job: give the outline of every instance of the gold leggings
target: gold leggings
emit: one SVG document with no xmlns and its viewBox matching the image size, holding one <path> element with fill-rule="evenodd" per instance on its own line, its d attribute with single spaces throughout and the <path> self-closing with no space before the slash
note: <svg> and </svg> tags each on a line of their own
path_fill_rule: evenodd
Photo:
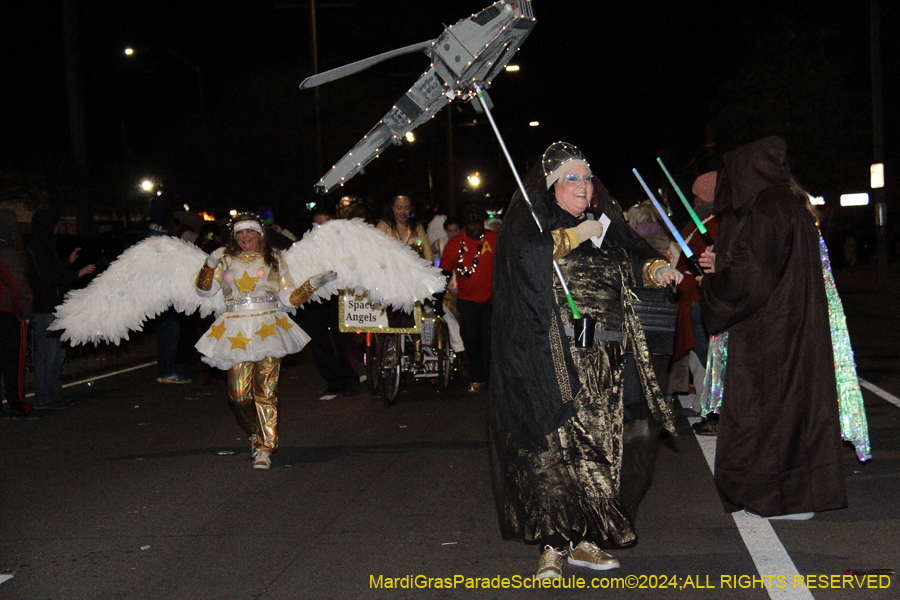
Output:
<svg viewBox="0 0 900 600">
<path fill-rule="evenodd" d="M 257 362 L 244 362 L 228 369 L 228 387 L 229 403 L 238 423 L 247 434 L 257 435 L 253 448 L 274 452 L 278 446 L 278 409 L 277 388 L 282 358 L 267 357 Z"/>
</svg>

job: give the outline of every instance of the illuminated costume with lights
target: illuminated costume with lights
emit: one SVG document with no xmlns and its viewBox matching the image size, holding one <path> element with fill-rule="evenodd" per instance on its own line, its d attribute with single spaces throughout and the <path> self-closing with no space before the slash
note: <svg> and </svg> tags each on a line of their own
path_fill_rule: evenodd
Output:
<svg viewBox="0 0 900 600">
<path fill-rule="evenodd" d="M 265 229 L 260 217 L 250 213 L 242 213 L 235 217 L 230 227 L 234 235 L 245 228 L 259 233 L 263 252 L 240 251 L 236 244 L 213 252 L 210 257 L 219 261 L 214 268 L 205 262 L 197 277 L 197 290 L 202 297 L 222 293 L 227 311 L 218 317 L 209 330 L 196 344 L 204 362 L 228 372 L 228 388 L 229 402 L 240 426 L 251 436 L 254 452 L 274 453 L 278 446 L 278 409 L 277 388 L 282 358 L 286 355 L 299 352 L 310 338 L 284 311 L 284 307 L 298 307 L 307 301 L 314 291 L 313 281 L 325 279 L 317 275 L 296 288 L 280 254 L 269 250 L 265 241 Z"/>
<path fill-rule="evenodd" d="M 494 334 L 491 377 L 493 472 L 500 528 L 505 539 L 519 537 L 549 550 L 566 545 L 578 550 L 582 537 L 602 548 L 630 547 L 637 542 L 632 514 L 650 482 L 660 427 L 674 431 L 671 414 L 663 400 L 640 323 L 634 311 L 629 287 L 653 284 L 646 278 L 664 263 L 654 249 L 627 225 L 620 207 L 598 180 L 594 188 L 602 203 L 599 209 L 611 219 L 600 249 L 579 239 L 572 231 L 586 221 L 587 213 L 576 216 L 557 204 L 553 183 L 574 165 L 588 165 L 576 147 L 561 142 L 550 147 L 528 175 L 524 184 L 543 228 L 541 233 L 520 193 L 513 197 L 498 239 L 494 261 Z M 573 317 L 553 266 L 556 259 L 577 305 L 597 320 L 592 348 L 578 348 L 573 341 Z M 619 565 L 607 555 L 605 569 Z"/>
<path fill-rule="evenodd" d="M 715 196 L 715 211 L 721 221 L 715 247 L 715 273 L 705 275 L 701 284 L 703 316 L 707 330 L 715 336 L 727 330 L 727 359 L 717 440 L 715 480 L 725 511 L 749 509 L 764 517 L 799 514 L 846 507 L 846 500 L 834 356 L 830 331 L 828 302 L 816 223 L 802 199 L 791 190 L 785 140 L 773 135 L 725 154 Z"/>
</svg>

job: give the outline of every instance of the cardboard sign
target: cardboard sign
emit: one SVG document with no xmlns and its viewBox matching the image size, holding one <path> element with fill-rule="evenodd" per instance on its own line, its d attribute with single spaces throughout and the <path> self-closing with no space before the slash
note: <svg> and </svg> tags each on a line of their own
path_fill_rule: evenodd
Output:
<svg viewBox="0 0 900 600">
<path fill-rule="evenodd" d="M 373 302 L 365 295 L 356 295 L 349 291 L 345 290 L 340 292 L 339 315 L 339 330 L 344 332 L 408 333 L 421 334 L 421 305 L 416 303 L 414 314 L 410 314 L 384 308 Z"/>
</svg>

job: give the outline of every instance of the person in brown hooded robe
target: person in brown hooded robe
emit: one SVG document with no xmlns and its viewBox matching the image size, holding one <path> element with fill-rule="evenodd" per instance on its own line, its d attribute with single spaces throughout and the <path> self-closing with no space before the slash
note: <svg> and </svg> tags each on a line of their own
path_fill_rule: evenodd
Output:
<svg viewBox="0 0 900 600">
<path fill-rule="evenodd" d="M 827 299 L 822 275 L 816 223 L 802 199 L 791 191 L 785 141 L 773 135 L 726 153 L 718 179 L 714 209 L 721 222 L 713 251 L 707 250 L 700 262 L 708 270 L 701 283 L 703 317 L 707 330 L 713 335 L 728 331 L 728 358 L 716 448 L 715 482 L 725 509 L 729 512 L 743 509 L 763 517 L 810 518 L 814 512 L 847 507 L 842 459 L 839 417 Z"/>
</svg>

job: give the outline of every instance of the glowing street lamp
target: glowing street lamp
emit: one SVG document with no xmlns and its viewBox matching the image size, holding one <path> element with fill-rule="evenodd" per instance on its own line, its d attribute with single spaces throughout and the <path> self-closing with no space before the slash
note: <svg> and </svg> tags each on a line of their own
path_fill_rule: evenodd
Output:
<svg viewBox="0 0 900 600">
<path fill-rule="evenodd" d="M 476 188 L 481 184 L 480 174 L 477 172 L 473 174 L 468 176 L 467 177 L 468 183 L 472 188 Z"/>
<path fill-rule="evenodd" d="M 415 137 L 412 131 L 405 133 L 405 137 L 408 142 L 413 142 L 415 141 Z"/>
<path fill-rule="evenodd" d="M 155 186 L 152 180 L 148 179 L 143 179 L 140 184 L 140 188 L 144 191 L 149 193 L 153 191 Z"/>
</svg>

